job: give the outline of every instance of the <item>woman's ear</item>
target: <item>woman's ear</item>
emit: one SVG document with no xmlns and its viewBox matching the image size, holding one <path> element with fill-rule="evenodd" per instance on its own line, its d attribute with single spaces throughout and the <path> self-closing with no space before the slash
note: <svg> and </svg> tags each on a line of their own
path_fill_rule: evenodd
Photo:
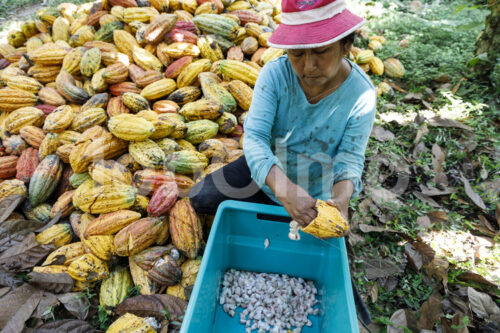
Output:
<svg viewBox="0 0 500 333">
<path fill-rule="evenodd" d="M 351 40 L 346 40 L 342 45 L 343 51 L 343 55 L 346 56 L 348 55 L 351 50 L 353 43 Z"/>
</svg>

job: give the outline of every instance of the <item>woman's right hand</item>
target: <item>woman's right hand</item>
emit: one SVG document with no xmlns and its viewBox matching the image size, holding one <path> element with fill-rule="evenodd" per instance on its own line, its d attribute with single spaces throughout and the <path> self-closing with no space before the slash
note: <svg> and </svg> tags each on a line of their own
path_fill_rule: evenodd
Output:
<svg viewBox="0 0 500 333">
<path fill-rule="evenodd" d="M 309 194 L 309 193 L 291 181 L 281 169 L 277 165 L 273 165 L 270 170 L 266 178 L 266 183 L 274 193 L 277 199 L 281 202 L 283 206 L 292 218 L 303 227 L 305 227 L 317 216 L 317 212 L 314 207 L 316 202 Z"/>
<path fill-rule="evenodd" d="M 299 186 L 294 183 L 289 184 L 285 195 L 277 197 L 291 217 L 294 220 L 299 223 L 302 227 L 306 227 L 317 215 L 317 211 L 315 209 L 315 205 L 316 201 L 303 189 Z"/>
</svg>

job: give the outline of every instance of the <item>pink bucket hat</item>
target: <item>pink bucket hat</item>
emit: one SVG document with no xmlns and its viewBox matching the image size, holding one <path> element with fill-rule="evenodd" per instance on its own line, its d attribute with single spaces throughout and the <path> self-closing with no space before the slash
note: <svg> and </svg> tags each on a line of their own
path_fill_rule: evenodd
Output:
<svg viewBox="0 0 500 333">
<path fill-rule="evenodd" d="M 281 23 L 268 40 L 268 44 L 272 47 L 277 48 L 296 49 L 320 47 L 333 43 L 347 36 L 356 30 L 364 24 L 365 20 L 346 9 L 344 0 L 282 0 L 282 4 Z"/>
</svg>

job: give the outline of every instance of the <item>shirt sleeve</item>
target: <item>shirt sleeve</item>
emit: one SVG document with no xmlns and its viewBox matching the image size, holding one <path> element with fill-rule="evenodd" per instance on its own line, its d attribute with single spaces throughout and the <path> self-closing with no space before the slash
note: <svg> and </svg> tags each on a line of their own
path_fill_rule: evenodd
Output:
<svg viewBox="0 0 500 333">
<path fill-rule="evenodd" d="M 270 67 L 271 63 L 262 68 L 255 85 L 252 102 L 247 116 L 244 123 L 243 151 L 253 179 L 261 189 L 265 185 L 266 179 L 270 169 L 275 164 L 283 169 L 279 160 L 273 153 L 271 149 L 271 132 L 274 123 L 278 105 L 278 98 Z"/>
<path fill-rule="evenodd" d="M 352 115 L 349 119 L 336 155 L 334 160 L 333 169 L 333 184 L 337 183 L 343 180 L 351 180 L 354 186 L 352 198 L 356 197 L 362 190 L 362 186 L 361 177 L 364 165 L 366 147 L 371 133 L 376 111 L 376 94 L 374 90 L 370 89 L 362 94 L 359 98 Z"/>
</svg>

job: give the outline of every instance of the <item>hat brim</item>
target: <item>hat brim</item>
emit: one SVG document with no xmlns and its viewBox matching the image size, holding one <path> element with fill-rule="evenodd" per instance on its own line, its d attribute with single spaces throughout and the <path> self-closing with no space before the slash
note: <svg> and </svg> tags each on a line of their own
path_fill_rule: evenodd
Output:
<svg viewBox="0 0 500 333">
<path fill-rule="evenodd" d="M 268 45 L 275 48 L 290 49 L 299 49 L 320 47 L 331 44 L 347 36 L 362 26 L 367 21 L 346 9 L 331 18 L 316 22 L 299 25 L 289 25 L 281 23 L 268 40 Z"/>
</svg>

